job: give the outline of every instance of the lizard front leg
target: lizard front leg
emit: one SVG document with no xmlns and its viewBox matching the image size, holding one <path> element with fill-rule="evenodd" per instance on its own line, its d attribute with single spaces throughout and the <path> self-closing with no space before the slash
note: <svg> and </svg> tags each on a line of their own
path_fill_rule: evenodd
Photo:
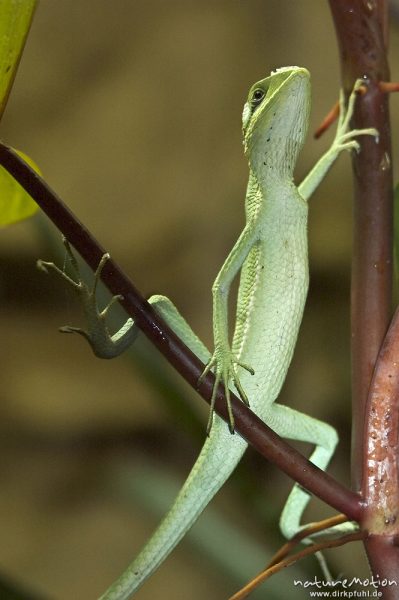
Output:
<svg viewBox="0 0 399 600">
<path fill-rule="evenodd" d="M 344 150 L 353 150 L 360 152 L 360 144 L 355 138 L 362 135 L 369 135 L 374 136 L 378 142 L 378 132 L 375 128 L 355 129 L 350 130 L 350 121 L 352 117 L 357 96 L 361 87 L 365 85 L 364 80 L 358 79 L 355 83 L 354 87 L 349 97 L 347 107 L 345 104 L 345 99 L 343 91 L 340 92 L 340 110 L 336 134 L 332 144 L 328 151 L 324 154 L 305 178 L 298 188 L 300 195 L 306 200 L 308 200 L 338 156 Z"/>
<path fill-rule="evenodd" d="M 212 288 L 213 306 L 214 351 L 200 379 L 199 383 L 212 368 L 215 374 L 215 384 L 212 391 L 211 404 L 207 428 L 208 434 L 212 425 L 215 401 L 219 383 L 222 382 L 224 387 L 229 417 L 229 431 L 234 434 L 234 418 L 230 401 L 230 383 L 234 384 L 243 402 L 249 405 L 247 397 L 241 385 L 237 371 L 237 367 L 241 367 L 254 374 L 251 366 L 241 362 L 233 355 L 229 341 L 228 328 L 228 300 L 231 283 L 242 266 L 252 247 L 257 241 L 258 235 L 255 221 L 250 221 L 245 227 L 218 274 Z"/>
</svg>

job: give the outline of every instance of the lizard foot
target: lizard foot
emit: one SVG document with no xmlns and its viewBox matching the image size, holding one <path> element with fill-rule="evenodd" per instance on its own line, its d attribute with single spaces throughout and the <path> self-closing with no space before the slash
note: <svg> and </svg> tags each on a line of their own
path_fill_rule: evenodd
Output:
<svg viewBox="0 0 399 600">
<path fill-rule="evenodd" d="M 374 128 L 354 129 L 350 130 L 350 121 L 353 115 L 356 98 L 360 91 L 365 86 L 365 82 L 361 79 L 356 80 L 356 81 L 352 91 L 349 97 L 347 107 L 345 104 L 345 97 L 343 91 L 340 92 L 339 109 L 339 117 L 336 135 L 335 134 L 334 145 L 338 151 L 355 149 L 356 153 L 360 151 L 360 143 L 353 138 L 363 135 L 369 135 L 373 136 L 378 140 L 379 132 Z"/>
<path fill-rule="evenodd" d="M 212 391 L 209 416 L 207 426 L 207 434 L 209 435 L 212 426 L 215 403 L 220 382 L 224 387 L 229 419 L 228 425 L 231 433 L 234 434 L 235 430 L 234 419 L 230 398 L 230 392 L 229 383 L 232 381 L 242 401 L 249 407 L 248 398 L 240 382 L 237 371 L 237 367 L 243 368 L 254 376 L 254 371 L 250 366 L 237 360 L 229 351 L 223 355 L 228 357 L 227 359 L 220 356 L 221 353 L 216 350 L 206 366 L 198 381 L 198 386 L 200 386 L 203 380 L 210 371 L 214 368 L 215 378 L 215 382 Z"/>
<path fill-rule="evenodd" d="M 101 358 L 113 358 L 122 352 L 133 340 L 133 323 L 130 318 L 120 331 L 113 336 L 110 335 L 106 324 L 106 317 L 111 306 L 122 298 L 121 294 L 113 296 L 105 308 L 101 312 L 98 308 L 96 296 L 97 287 L 104 266 L 111 256 L 107 253 L 103 255 L 95 272 L 93 285 L 89 287 L 82 279 L 77 261 L 67 240 L 63 237 L 63 241 L 73 272 L 73 277 L 69 276 L 54 263 L 38 260 L 37 267 L 47 273 L 51 270 L 64 279 L 75 291 L 80 296 L 88 326 L 88 331 L 76 327 L 64 326 L 59 329 L 63 333 L 77 333 L 85 338 L 89 343 L 95 355 Z M 130 333 L 127 337 L 123 335 Z"/>
</svg>

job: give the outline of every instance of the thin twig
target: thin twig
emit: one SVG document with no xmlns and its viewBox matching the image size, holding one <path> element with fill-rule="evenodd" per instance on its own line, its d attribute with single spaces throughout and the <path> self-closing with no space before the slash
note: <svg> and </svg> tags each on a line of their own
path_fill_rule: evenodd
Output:
<svg viewBox="0 0 399 600">
<path fill-rule="evenodd" d="M 231 600 L 242 600 L 248 596 L 248 594 L 255 590 L 260 584 L 265 582 L 270 577 L 283 569 L 308 556 L 324 550 L 344 545 L 350 542 L 357 541 L 363 539 L 367 536 L 367 532 L 363 531 L 359 531 L 346 535 L 334 540 L 326 541 L 314 544 L 298 552 L 284 560 L 272 565 L 272 566 L 261 572 L 240 590 L 228 599 Z"/>
<path fill-rule="evenodd" d="M 267 569 L 271 567 L 275 564 L 281 562 L 298 543 L 302 540 L 321 531 L 348 521 L 348 518 L 343 513 L 335 516 L 310 524 L 300 531 L 281 547 L 275 555 L 271 559 L 266 567 Z"/>
</svg>

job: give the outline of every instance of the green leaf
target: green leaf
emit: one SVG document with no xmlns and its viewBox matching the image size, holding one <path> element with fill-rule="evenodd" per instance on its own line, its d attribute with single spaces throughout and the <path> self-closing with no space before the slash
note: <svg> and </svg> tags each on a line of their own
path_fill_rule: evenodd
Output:
<svg viewBox="0 0 399 600">
<path fill-rule="evenodd" d="M 36 0 L 0 0 L 0 119 L 4 111 L 10 90 L 12 86 L 31 22 L 36 4 Z"/>
<path fill-rule="evenodd" d="M 5 226 L 32 216 L 38 209 L 37 205 L 20 185 L 8 172 L 4 167 L 0 166 L 0 226 Z M 17 152 L 34 170 L 40 174 L 40 170 L 37 166 L 28 156 L 18 150 Z"/>
<path fill-rule="evenodd" d="M 36 5 L 36 0 L 0 0 L 0 119 L 3 114 L 17 69 Z M 4 226 L 29 217 L 37 210 L 37 206 L 29 196 L 21 187 L 8 173 L 2 166 L 0 172 L 0 226 Z M 24 159 L 34 168 L 38 170 L 36 166 L 25 156 L 21 154 Z"/>
</svg>

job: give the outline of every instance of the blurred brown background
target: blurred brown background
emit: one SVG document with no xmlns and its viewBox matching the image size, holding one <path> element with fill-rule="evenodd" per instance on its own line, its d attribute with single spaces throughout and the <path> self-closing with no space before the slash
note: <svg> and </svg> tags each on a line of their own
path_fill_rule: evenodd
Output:
<svg viewBox="0 0 399 600">
<path fill-rule="evenodd" d="M 211 344 L 211 284 L 242 226 L 247 167 L 242 150 L 240 113 L 250 85 L 278 66 L 297 64 L 309 68 L 313 79 L 311 130 L 319 123 L 337 97 L 339 86 L 338 55 L 327 2 L 278 0 L 171 0 L 101 1 L 41 0 L 1 128 L 3 140 L 33 156 L 47 180 L 118 260 L 145 296 L 157 291 L 170 296 L 203 339 Z M 43 216 L 3 230 L 0 240 L 2 386 L 0 393 L 0 572 L 43 597 L 56 600 L 96 598 L 126 566 L 150 534 L 171 500 L 166 493 L 171 479 L 181 486 L 203 442 L 207 411 L 201 402 L 141 338 L 131 354 L 110 362 L 96 360 L 80 338 L 57 334 L 58 325 L 81 323 L 81 310 L 72 292 L 59 281 L 35 270 L 36 258 L 64 260 L 58 236 Z M 342 441 L 330 471 L 347 484 L 350 428 L 349 334 L 348 311 L 351 239 L 350 164 L 343 156 L 311 202 L 310 235 L 311 290 L 297 349 L 280 401 L 334 424 Z M 248 557 L 247 577 L 253 575 L 282 541 L 275 524 L 292 482 L 249 451 L 243 464 L 216 499 L 209 514 L 217 523 L 207 528 L 206 515 L 193 541 L 186 539 L 136 597 L 141 600 L 157 598 L 224 599 L 243 583 L 238 566 Z M 327 554 L 334 575 L 366 576 L 366 563 L 360 548 L 351 546 Z M 259 598 L 306 598 L 306 593 L 293 586 L 294 571 L 285 571 L 274 584 L 267 584 Z M 297 169 L 298 181 L 330 143 L 331 133 L 318 143 L 310 137 Z M 397 61 L 399 40 L 397 22 L 391 21 L 392 80 L 399 78 Z M 318 566 L 312 560 L 294 572 L 301 578 L 313 575 Z M 332 513 L 315 502 L 308 512 L 310 520 Z M 394 133 L 398 123 L 398 98 L 392 97 Z M 220 532 L 212 542 L 209 530 Z M 252 550 L 258 562 L 251 567 Z"/>
</svg>

